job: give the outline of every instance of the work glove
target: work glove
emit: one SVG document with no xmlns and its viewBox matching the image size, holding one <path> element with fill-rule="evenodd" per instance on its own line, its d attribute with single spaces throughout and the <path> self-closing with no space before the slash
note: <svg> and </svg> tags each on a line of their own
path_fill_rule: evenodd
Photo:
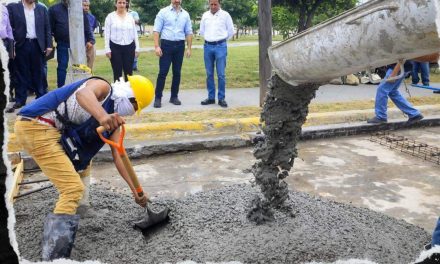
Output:
<svg viewBox="0 0 440 264">
<path fill-rule="evenodd" d="M 135 197 L 135 202 L 141 206 L 142 207 L 146 207 L 148 200 L 147 196 L 144 193 L 144 195 L 140 197 L 136 194 Z"/>
</svg>

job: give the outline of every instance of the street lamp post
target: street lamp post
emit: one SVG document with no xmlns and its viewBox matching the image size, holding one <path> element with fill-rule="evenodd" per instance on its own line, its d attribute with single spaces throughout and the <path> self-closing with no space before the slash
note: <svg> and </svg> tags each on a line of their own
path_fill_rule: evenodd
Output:
<svg viewBox="0 0 440 264">
<path fill-rule="evenodd" d="M 272 23 L 271 4 L 271 0 L 258 0 L 258 18 L 259 50 L 259 63 L 260 97 L 260 106 L 262 106 L 264 102 L 268 81 L 271 75 L 271 65 L 268 56 L 268 49 L 272 44 Z"/>
</svg>

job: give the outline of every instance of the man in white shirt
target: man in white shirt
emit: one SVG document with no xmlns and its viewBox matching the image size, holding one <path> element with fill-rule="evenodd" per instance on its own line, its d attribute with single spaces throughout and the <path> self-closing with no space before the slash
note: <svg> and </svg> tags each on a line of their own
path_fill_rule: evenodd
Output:
<svg viewBox="0 0 440 264">
<path fill-rule="evenodd" d="M 214 69 L 214 64 L 217 70 L 218 86 L 218 104 L 222 107 L 227 107 L 227 104 L 225 100 L 225 91 L 226 81 L 225 72 L 227 56 L 227 40 L 231 38 L 234 34 L 233 21 L 229 13 L 221 9 L 221 0 L 209 0 L 210 10 L 205 12 L 202 17 L 200 27 L 200 34 L 205 38 L 204 51 L 204 60 L 206 73 L 207 77 L 206 82 L 209 97 L 200 103 L 203 105 L 215 104 L 215 92 Z"/>
</svg>

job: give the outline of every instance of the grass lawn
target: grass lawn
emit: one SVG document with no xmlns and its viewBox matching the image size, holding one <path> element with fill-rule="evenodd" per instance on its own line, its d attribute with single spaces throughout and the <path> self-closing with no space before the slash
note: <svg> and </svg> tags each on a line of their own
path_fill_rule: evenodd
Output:
<svg viewBox="0 0 440 264">
<path fill-rule="evenodd" d="M 227 81 L 227 87 L 241 88 L 248 87 L 256 87 L 259 85 L 258 68 L 258 46 L 249 46 L 247 47 L 230 47 L 228 50 L 228 59 L 226 71 Z M 185 58 L 183 63 L 180 89 L 193 89 L 191 88 L 205 89 L 205 73 L 203 55 L 203 49 L 193 49 L 191 58 Z M 157 76 L 159 69 L 159 59 L 154 52 L 142 52 L 139 57 L 138 64 L 139 71 L 134 73 L 144 75 L 151 80 L 155 86 Z M 104 78 L 109 81 L 113 81 L 113 76 L 110 61 L 104 56 L 97 56 L 95 61 L 94 70 L 94 74 Z M 48 62 L 48 77 L 49 89 L 56 88 L 56 68 L 57 66 L 56 59 L 53 59 Z M 165 88 L 170 89 L 172 73 L 170 68 Z"/>
</svg>

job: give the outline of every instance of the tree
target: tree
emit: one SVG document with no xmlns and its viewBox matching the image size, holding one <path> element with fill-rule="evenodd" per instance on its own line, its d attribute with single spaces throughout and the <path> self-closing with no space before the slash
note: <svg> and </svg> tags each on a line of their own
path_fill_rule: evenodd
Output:
<svg viewBox="0 0 440 264">
<path fill-rule="evenodd" d="M 298 19 L 296 14 L 291 12 L 289 9 L 284 6 L 275 6 L 272 10 L 272 18 L 273 26 L 274 30 L 276 30 L 280 32 L 283 37 L 283 39 L 286 39 L 291 36 L 296 32 L 297 22 Z"/>
<path fill-rule="evenodd" d="M 90 11 L 95 17 L 99 23 L 99 31 L 102 37 L 103 30 L 102 29 L 104 25 L 105 19 L 109 13 L 114 12 L 115 8 L 114 0 L 101 0 L 97 1 L 90 1 Z"/>
<path fill-rule="evenodd" d="M 256 11 L 258 7 L 257 1 L 243 0 L 223 0 L 221 3 L 223 9 L 228 12 L 231 16 L 235 25 L 237 26 L 237 32 L 236 36 L 238 39 L 238 34 L 240 29 L 244 27 L 253 27 L 257 25 L 257 13 Z"/>
<path fill-rule="evenodd" d="M 293 13 L 297 14 L 298 18 L 296 27 L 298 33 L 310 27 L 319 22 L 330 18 L 356 6 L 357 0 L 274 0 L 274 6 L 282 6 L 286 7 Z M 320 15 L 315 18 L 316 14 Z"/>
</svg>

